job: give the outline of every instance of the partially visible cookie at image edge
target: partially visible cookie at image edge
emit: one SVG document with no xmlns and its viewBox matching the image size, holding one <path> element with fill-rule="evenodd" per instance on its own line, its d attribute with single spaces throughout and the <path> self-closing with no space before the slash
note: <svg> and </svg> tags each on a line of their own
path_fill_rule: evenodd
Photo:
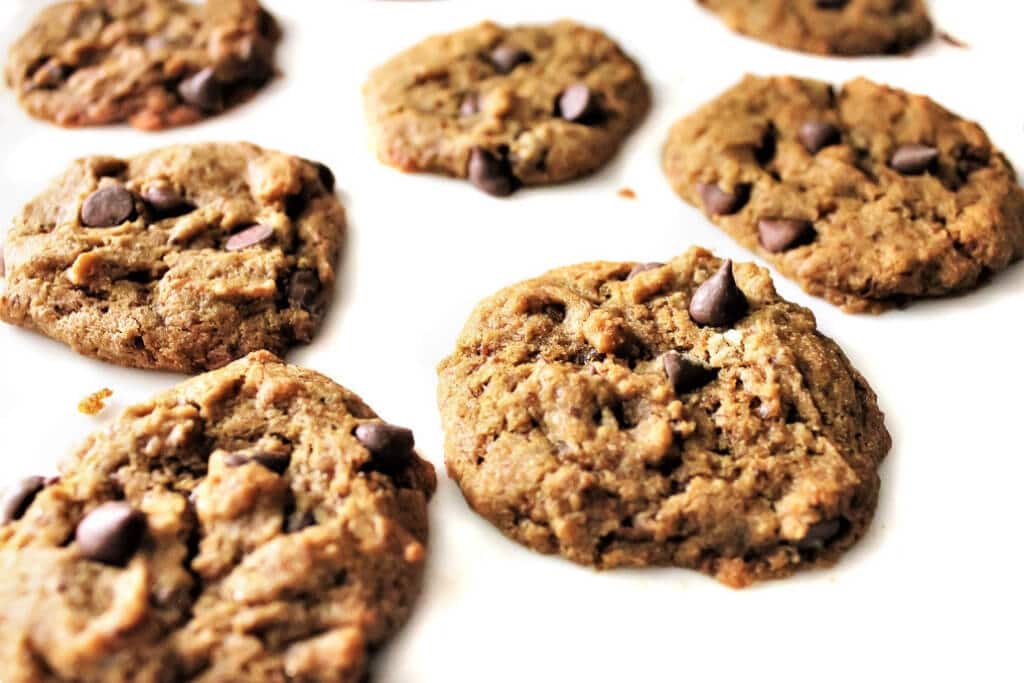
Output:
<svg viewBox="0 0 1024 683">
<path fill-rule="evenodd" d="M 30 27 L 10 48 L 4 74 L 6 82 L 16 93 L 22 106 L 32 115 L 65 126 L 86 126 L 127 122 L 139 129 L 153 130 L 190 123 L 218 113 L 242 101 L 265 84 L 274 74 L 274 51 L 281 34 L 275 21 L 256 0 L 209 0 L 200 4 L 179 0 L 74 0 L 46 6 L 34 19 Z"/>
<path fill-rule="evenodd" d="M 733 30 L 765 42 L 804 52 L 829 55 L 870 55 L 903 53 L 929 38 L 933 29 L 924 0 L 696 0 L 716 14 Z"/>
<path fill-rule="evenodd" d="M 470 316 L 452 354 L 439 365 L 438 401 L 444 429 L 447 467 L 471 507 L 509 537 L 533 549 L 599 568 L 669 565 L 698 569 L 733 587 L 788 575 L 801 568 L 832 565 L 867 529 L 875 509 L 879 487 L 878 468 L 891 444 L 874 392 L 834 342 L 818 332 L 812 312 L 779 298 L 766 271 L 751 264 L 732 264 L 696 248 L 667 263 L 589 263 L 561 268 L 505 289 L 484 300 Z"/>
<path fill-rule="evenodd" d="M 960 117 L 926 97 L 856 78 L 837 91 L 827 83 L 788 76 L 768 77 L 750 76 L 673 125 L 663 151 L 663 169 L 674 190 L 740 243 L 759 254 L 808 291 L 850 311 L 878 311 L 913 300 L 969 290 L 1024 255 L 1024 194 L 1011 165 L 978 124 Z"/>
<path fill-rule="evenodd" d="M 406 621 L 421 586 L 428 533 L 427 504 L 437 486 L 433 467 L 417 456 L 410 431 L 382 421 L 358 396 L 317 373 L 284 364 L 267 352 L 258 352 L 219 370 L 197 377 L 126 410 L 111 426 L 90 436 L 53 478 L 31 477 L 8 487 L 0 502 L 0 679 L 10 682 L 211 681 L 363 681 L 369 657 Z"/>
<path fill-rule="evenodd" d="M 0 319 L 62 341 L 83 354 L 126 366 L 192 372 L 221 366 L 259 348 L 282 353 L 294 344 L 312 341 L 333 294 L 337 262 L 345 232 L 345 212 L 334 193 L 334 175 L 322 164 L 245 143 L 206 143 L 164 147 L 126 159 L 97 156 L 78 160 L 15 218 L 3 244 L 5 271 L 0 283 Z"/>
<path fill-rule="evenodd" d="M 521 186 L 558 183 L 591 173 L 607 162 L 650 107 L 650 94 L 639 67 L 604 33 L 567 20 L 552 24 L 505 27 L 488 22 L 453 33 L 433 36 L 401 53 L 372 72 L 364 88 L 365 108 L 379 159 L 404 171 L 430 172 L 465 178 L 490 195 L 506 196 Z"/>
</svg>

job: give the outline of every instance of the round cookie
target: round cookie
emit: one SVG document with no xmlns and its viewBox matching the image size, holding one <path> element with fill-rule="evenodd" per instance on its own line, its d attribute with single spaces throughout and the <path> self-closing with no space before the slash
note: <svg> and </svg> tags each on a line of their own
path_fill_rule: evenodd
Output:
<svg viewBox="0 0 1024 683">
<path fill-rule="evenodd" d="M 433 469 L 413 452 L 411 432 L 384 424 L 358 397 L 319 374 L 284 364 L 267 352 L 257 352 L 224 368 L 195 378 L 128 410 L 109 428 L 92 435 L 62 468 L 60 478 L 23 483 L 10 489 L 0 510 L 0 678 L 11 683 L 74 681 L 81 683 L 127 681 L 311 681 L 355 683 L 363 680 L 368 653 L 383 644 L 406 619 L 420 587 L 427 542 L 427 503 L 437 485 Z"/>
<path fill-rule="evenodd" d="M 520 186 L 559 183 L 590 173 L 605 163 L 648 110 L 651 96 L 638 66 L 604 33 L 572 22 L 562 21 L 555 24 L 507 28 L 488 22 L 450 34 L 430 37 L 374 70 L 364 88 L 365 107 L 380 160 L 404 171 L 433 172 L 467 179 L 482 190 L 503 197 Z"/>
<path fill-rule="evenodd" d="M 333 192 L 334 177 L 324 165 L 244 143 L 169 146 L 130 158 L 90 157 L 76 161 L 50 188 L 30 203 L 15 220 L 3 246 L 6 288 L 0 291 L 0 320 L 35 330 L 67 344 L 80 353 L 127 366 L 191 372 L 221 366 L 254 350 L 266 349 L 280 354 L 294 343 L 311 341 L 334 288 L 336 263 L 345 229 L 345 213 Z"/>
<path fill-rule="evenodd" d="M 905 52 L 932 36 L 932 26 L 924 0 L 757 0 L 697 0 L 699 4 L 718 14 L 732 30 L 775 45 L 805 52 L 829 55 L 858 55 L 891 54 Z"/>
<path fill-rule="evenodd" d="M 703 209 L 712 220 L 740 243 L 759 254 L 809 292 L 851 311 L 876 311 L 916 298 L 938 296 L 974 287 L 989 274 L 1003 269 L 1024 254 L 1024 195 L 1011 166 L 978 125 L 953 114 L 927 98 L 859 79 L 848 82 L 838 94 L 826 83 L 789 77 L 749 77 L 674 125 L 664 149 L 663 168 L 672 186 L 683 199 Z"/>
<path fill-rule="evenodd" d="M 240 102 L 269 80 L 273 73 L 273 52 L 281 34 L 274 19 L 254 0 L 212 0 L 199 4 L 182 0 L 74 0 L 55 4 L 42 10 L 24 35 L 11 46 L 4 74 L 7 84 L 16 91 L 22 106 L 32 115 L 65 126 L 101 125 L 125 121 L 139 129 L 153 130 L 195 122 Z"/>
<path fill-rule="evenodd" d="M 561 268 L 501 291 L 478 305 L 458 340 L 455 352 L 439 366 L 439 403 L 444 427 L 447 465 L 471 507 L 512 538 L 533 549 L 597 567 L 673 565 L 698 569 L 733 587 L 787 575 L 802 567 L 829 565 L 864 533 L 874 512 L 879 486 L 877 470 L 891 443 L 873 392 L 834 342 L 817 332 L 812 312 L 778 298 L 767 272 L 753 265 L 724 263 L 703 249 L 694 249 L 666 264 L 591 263 Z"/>
</svg>

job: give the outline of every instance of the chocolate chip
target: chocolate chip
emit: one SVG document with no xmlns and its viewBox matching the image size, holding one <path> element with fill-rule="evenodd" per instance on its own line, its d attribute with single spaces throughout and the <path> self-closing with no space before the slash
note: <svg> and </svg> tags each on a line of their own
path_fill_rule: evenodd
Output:
<svg viewBox="0 0 1024 683">
<path fill-rule="evenodd" d="M 307 510 L 299 515 L 294 515 L 289 518 L 286 523 L 286 532 L 291 533 L 295 533 L 316 524 L 316 519 L 313 513 Z"/>
<path fill-rule="evenodd" d="M 815 234 L 812 223 L 806 220 L 798 219 L 760 219 L 757 225 L 760 245 L 771 253 L 779 253 L 812 241 Z"/>
<path fill-rule="evenodd" d="M 36 496 L 45 486 L 44 477 L 30 476 L 19 481 L 6 490 L 0 501 L 0 524 L 4 524 L 21 518 L 27 510 Z"/>
<path fill-rule="evenodd" d="M 816 5 L 819 9 L 832 10 L 836 10 L 843 9 L 848 4 L 848 0 L 816 0 Z"/>
<path fill-rule="evenodd" d="M 470 92 L 465 94 L 461 101 L 459 109 L 459 115 L 463 117 L 472 116 L 480 112 L 480 100 L 478 94 Z"/>
<path fill-rule="evenodd" d="M 596 97 L 589 87 L 582 83 L 575 83 L 564 90 L 558 98 L 558 109 L 561 117 L 568 121 L 582 123 L 593 119 L 598 111 Z"/>
<path fill-rule="evenodd" d="M 51 59 L 49 62 L 34 72 L 30 81 L 27 85 L 27 90 L 54 90 L 64 83 L 73 72 L 72 68 Z"/>
<path fill-rule="evenodd" d="M 515 178 L 506 159 L 498 156 L 476 145 L 471 151 L 468 168 L 468 174 L 470 182 L 479 189 L 494 196 L 504 197 L 510 195 L 516 188 Z"/>
<path fill-rule="evenodd" d="M 254 463 L 260 465 L 277 474 L 283 474 L 287 469 L 290 463 L 290 456 L 271 453 L 257 452 L 252 454 L 238 453 L 233 453 L 225 456 L 224 463 L 230 467 L 239 467 L 249 463 Z"/>
<path fill-rule="evenodd" d="M 239 232 L 232 235 L 227 241 L 224 248 L 228 251 L 239 251 L 256 245 L 269 239 L 274 233 L 273 227 L 263 224 L 255 224 Z"/>
<path fill-rule="evenodd" d="M 518 66 L 532 61 L 532 57 L 529 52 L 513 45 L 507 44 L 501 44 L 493 50 L 490 55 L 490 61 L 499 72 L 503 74 L 508 74 Z"/>
<path fill-rule="evenodd" d="M 938 150 L 932 146 L 917 144 L 900 146 L 893 154 L 890 161 L 891 168 L 904 175 L 919 175 L 932 168 L 939 155 Z"/>
<path fill-rule="evenodd" d="M 333 193 L 335 188 L 335 177 L 332 170 L 326 165 L 320 162 L 313 162 L 317 170 L 320 181 L 328 193 Z"/>
<path fill-rule="evenodd" d="M 707 211 L 713 215 L 729 215 L 734 214 L 743 208 L 749 196 L 749 185 L 737 185 L 732 193 L 727 192 L 712 184 L 698 183 L 697 190 Z"/>
<path fill-rule="evenodd" d="M 218 111 L 223 108 L 223 88 L 218 80 L 212 67 L 207 67 L 182 81 L 178 87 L 178 93 L 186 103 L 190 104 L 206 111 Z"/>
<path fill-rule="evenodd" d="M 841 517 L 835 519 L 825 520 L 818 522 L 810 527 L 804 537 L 797 542 L 798 548 L 802 550 L 819 550 L 823 548 L 825 544 L 844 533 L 849 527 L 849 521 Z"/>
<path fill-rule="evenodd" d="M 725 260 L 719 270 L 698 287 L 694 293 L 688 308 L 691 319 L 698 324 L 719 327 L 731 325 L 742 317 L 748 309 L 748 303 L 745 296 L 736 284 L 733 273 L 731 260 Z"/>
<path fill-rule="evenodd" d="M 288 286 L 288 302 L 293 307 L 309 310 L 314 304 L 321 289 L 321 284 L 315 272 L 306 268 L 295 272 L 291 277 Z"/>
<path fill-rule="evenodd" d="M 662 359 L 663 368 L 668 379 L 675 391 L 679 395 L 691 392 L 709 383 L 716 375 L 716 371 L 701 364 L 690 360 L 675 350 L 664 353 Z"/>
<path fill-rule="evenodd" d="M 821 121 L 807 121 L 801 125 L 798 131 L 798 139 L 807 151 L 812 155 L 824 148 L 839 143 L 841 139 L 840 130 L 833 124 Z"/>
<path fill-rule="evenodd" d="M 83 224 L 89 227 L 111 227 L 116 226 L 130 219 L 134 213 L 134 199 L 132 194 L 121 185 L 108 185 L 95 191 L 86 198 L 81 210 L 81 219 Z"/>
<path fill-rule="evenodd" d="M 144 514 L 125 502 L 110 502 L 101 505 L 89 513 L 78 525 L 75 536 L 81 554 L 88 559 L 112 565 L 123 565 L 139 547 L 146 529 L 146 519 Z"/>
<path fill-rule="evenodd" d="M 639 274 L 648 271 L 662 267 L 666 264 L 659 262 L 651 262 L 647 263 L 636 264 L 630 271 L 625 279 L 629 280 L 635 277 Z"/>
<path fill-rule="evenodd" d="M 404 460 L 412 453 L 414 445 L 414 439 L 412 431 L 408 429 L 382 422 L 369 422 L 358 425 L 354 431 L 355 437 L 375 456 L 380 457 L 388 461 L 395 461 Z"/>
<path fill-rule="evenodd" d="M 157 185 L 146 188 L 141 194 L 143 199 L 151 208 L 154 212 L 162 216 L 176 216 L 188 213 L 196 208 L 194 205 L 173 188 L 165 185 Z"/>
</svg>

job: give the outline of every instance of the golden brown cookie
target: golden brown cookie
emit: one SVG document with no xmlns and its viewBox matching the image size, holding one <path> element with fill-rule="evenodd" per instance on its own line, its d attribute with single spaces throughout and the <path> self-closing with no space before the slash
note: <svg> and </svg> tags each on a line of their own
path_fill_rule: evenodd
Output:
<svg viewBox="0 0 1024 683">
<path fill-rule="evenodd" d="M 697 0 L 700 4 L 721 16 L 722 20 L 733 30 L 779 46 L 806 52 L 830 55 L 856 55 L 889 54 L 905 52 L 931 36 L 932 26 L 924 0 Z"/>
<path fill-rule="evenodd" d="M 78 352 L 122 365 L 189 372 L 218 367 L 259 348 L 281 353 L 295 343 L 311 341 L 334 290 L 335 267 L 345 230 L 345 213 L 334 194 L 334 175 L 321 164 L 246 143 L 210 144 L 168 146 L 130 158 L 90 157 L 76 161 L 49 189 L 26 206 L 8 233 L 3 247 L 6 272 L 0 280 L 0 320 L 38 331 L 71 346 Z"/>
<path fill-rule="evenodd" d="M 563 21 L 548 25 L 504 27 L 488 22 L 450 34 L 434 36 L 407 50 L 373 71 L 364 88 L 366 110 L 380 160 L 406 171 L 431 172 L 469 179 L 477 188 L 497 196 L 507 195 L 522 185 L 540 185 L 566 181 L 592 172 L 605 163 L 648 110 L 651 97 L 638 66 L 604 33 L 572 22 Z"/>
<path fill-rule="evenodd" d="M 510 537 L 534 549 L 598 567 L 673 565 L 698 569 L 733 587 L 785 575 L 804 567 L 830 565 L 865 532 L 875 509 L 879 485 L 877 469 L 891 443 L 873 392 L 834 342 L 818 332 L 811 312 L 779 298 L 765 269 L 721 261 L 702 249 L 694 249 L 666 264 L 591 263 L 562 268 L 503 290 L 482 302 L 470 317 L 451 356 L 440 364 L 438 400 L 442 415 L 448 467 L 471 507 Z"/>
<path fill-rule="evenodd" d="M 674 190 L 689 203 L 701 207 L 718 226 L 812 293 L 851 311 L 876 311 L 916 298 L 939 296 L 975 287 L 986 275 L 999 271 L 1024 254 L 1024 192 L 1017 183 L 1013 168 L 978 125 L 956 115 L 927 98 L 856 78 L 836 93 L 827 83 L 785 76 L 770 78 L 750 76 L 674 125 L 664 149 L 663 168 Z"/>
<path fill-rule="evenodd" d="M 420 587 L 427 542 L 427 503 L 437 485 L 433 468 L 414 453 L 411 432 L 384 423 L 357 396 L 317 373 L 286 365 L 267 352 L 257 352 L 224 368 L 195 378 L 126 411 L 110 428 L 93 434 L 63 466 L 59 478 L 25 480 L 8 489 L 0 506 L 0 677 L 6 683 L 57 683 L 293 681 L 356 683 L 363 680 L 369 652 L 381 646 L 406 619 Z"/>
<path fill-rule="evenodd" d="M 137 128 L 151 130 L 191 123 L 238 103 L 267 82 L 273 73 L 273 52 L 280 35 L 275 20 L 254 0 L 208 0 L 200 4 L 183 0 L 73 0 L 50 5 L 41 11 L 25 34 L 11 46 L 4 74 L 7 84 L 15 90 L 22 105 L 32 115 L 65 126 L 87 126 L 127 121 Z"/>
</svg>

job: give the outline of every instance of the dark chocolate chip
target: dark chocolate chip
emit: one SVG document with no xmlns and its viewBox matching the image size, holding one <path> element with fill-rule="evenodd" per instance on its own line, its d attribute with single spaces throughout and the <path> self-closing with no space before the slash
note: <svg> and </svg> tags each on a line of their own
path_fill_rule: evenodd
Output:
<svg viewBox="0 0 1024 683">
<path fill-rule="evenodd" d="M 327 165 L 320 162 L 313 162 L 317 170 L 320 181 L 328 193 L 332 193 L 335 188 L 335 177 L 332 170 Z"/>
<path fill-rule="evenodd" d="M 798 139 L 807 151 L 812 155 L 824 148 L 839 143 L 841 139 L 841 133 L 837 126 L 827 122 L 819 121 L 807 121 L 801 125 L 798 131 Z"/>
<path fill-rule="evenodd" d="M 469 92 L 464 95 L 461 101 L 459 109 L 459 115 L 463 117 L 472 116 L 480 112 L 480 101 L 478 93 Z"/>
<path fill-rule="evenodd" d="M 289 280 L 287 294 L 289 305 L 294 308 L 311 309 L 315 303 L 321 290 L 321 284 L 315 272 L 307 269 L 302 269 L 295 272 Z"/>
<path fill-rule="evenodd" d="M 294 515 L 289 518 L 286 523 L 286 531 L 289 533 L 295 533 L 316 524 L 316 519 L 313 513 L 307 510 L 299 515 Z"/>
<path fill-rule="evenodd" d="M 21 518 L 27 510 L 36 496 L 45 486 L 44 477 L 30 476 L 19 481 L 6 490 L 0 501 L 0 524 L 4 524 Z"/>
<path fill-rule="evenodd" d="M 818 522 L 810 527 L 804 537 L 797 542 L 798 548 L 802 550 L 819 550 L 823 548 L 825 544 L 844 533 L 849 526 L 849 522 L 844 518 L 840 518 L 825 520 Z"/>
<path fill-rule="evenodd" d="M 212 67 L 207 67 L 187 78 L 180 83 L 178 87 L 179 94 L 185 102 L 206 111 L 216 112 L 223 108 L 223 89 Z"/>
<path fill-rule="evenodd" d="M 260 465 L 277 474 L 283 474 L 287 469 L 290 463 L 290 456 L 271 453 L 257 452 L 252 454 L 238 453 L 233 453 L 225 456 L 224 463 L 230 467 L 239 467 L 249 463 L 254 463 Z"/>
<path fill-rule="evenodd" d="M 662 355 L 662 363 L 666 376 L 677 394 L 685 394 L 704 386 L 716 377 L 716 371 L 701 364 L 690 360 L 676 351 L 669 351 Z"/>
<path fill-rule="evenodd" d="M 774 159 L 777 149 L 777 131 L 773 125 L 769 124 L 768 128 L 765 131 L 759 144 L 753 151 L 755 159 L 759 165 L 764 166 L 768 164 Z"/>
<path fill-rule="evenodd" d="M 748 303 L 745 296 L 736 284 L 732 269 L 732 260 L 725 260 L 718 271 L 701 284 L 694 293 L 688 308 L 691 319 L 698 324 L 719 327 L 728 326 L 740 319 L 748 309 Z"/>
<path fill-rule="evenodd" d="M 848 4 L 848 0 L 816 0 L 816 5 L 818 9 L 833 10 L 843 9 Z"/>
<path fill-rule="evenodd" d="M 108 502 L 92 510 L 78 525 L 75 536 L 81 554 L 88 559 L 112 565 L 123 566 L 139 547 L 146 529 L 146 519 L 144 514 L 125 502 Z"/>
<path fill-rule="evenodd" d="M 515 179 L 507 160 L 477 146 L 472 148 L 468 168 L 468 174 L 470 182 L 479 189 L 494 196 L 502 197 L 510 195 L 516 188 Z"/>
<path fill-rule="evenodd" d="M 567 121 L 583 123 L 592 119 L 598 112 L 596 97 L 589 87 L 582 83 L 575 83 L 566 88 L 558 98 L 558 107 L 560 116 Z"/>
<path fill-rule="evenodd" d="M 630 271 L 626 279 L 629 280 L 644 272 L 662 267 L 666 264 L 659 262 L 649 262 L 635 265 Z"/>
<path fill-rule="evenodd" d="M 228 251 L 239 251 L 256 245 L 269 239 L 274 233 L 273 227 L 263 224 L 255 224 L 239 232 L 232 235 L 227 241 L 224 248 Z"/>
<path fill-rule="evenodd" d="M 760 219 L 757 225 L 760 245 L 771 253 L 779 253 L 807 243 L 813 240 L 815 234 L 812 223 L 806 220 L 798 219 L 781 219 Z"/>
<path fill-rule="evenodd" d="M 405 460 L 412 452 L 414 445 L 414 438 L 412 430 L 382 422 L 369 422 L 358 425 L 354 431 L 355 436 L 373 455 L 389 461 Z"/>
<path fill-rule="evenodd" d="M 892 155 L 890 162 L 891 168 L 904 175 L 919 175 L 933 167 L 939 156 L 938 150 L 932 146 L 917 144 L 900 146 Z"/>
<path fill-rule="evenodd" d="M 132 193 L 120 185 L 108 185 L 95 191 L 86 198 L 81 210 L 81 219 L 83 224 L 89 227 L 111 227 L 116 226 L 130 219 L 134 213 L 134 199 Z"/>
<path fill-rule="evenodd" d="M 712 184 L 698 183 L 697 190 L 707 211 L 713 215 L 729 215 L 737 213 L 746 203 L 749 196 L 749 185 L 737 185 L 732 193 L 727 192 Z"/>
<path fill-rule="evenodd" d="M 196 207 L 171 186 L 157 185 L 146 188 L 141 194 L 144 201 L 150 206 L 153 211 L 162 216 L 176 216 L 191 212 Z"/>
<path fill-rule="evenodd" d="M 513 45 L 507 44 L 501 44 L 493 50 L 490 55 L 490 61 L 499 72 L 503 74 L 509 73 L 518 66 L 532 61 L 532 57 L 529 52 Z"/>
</svg>

